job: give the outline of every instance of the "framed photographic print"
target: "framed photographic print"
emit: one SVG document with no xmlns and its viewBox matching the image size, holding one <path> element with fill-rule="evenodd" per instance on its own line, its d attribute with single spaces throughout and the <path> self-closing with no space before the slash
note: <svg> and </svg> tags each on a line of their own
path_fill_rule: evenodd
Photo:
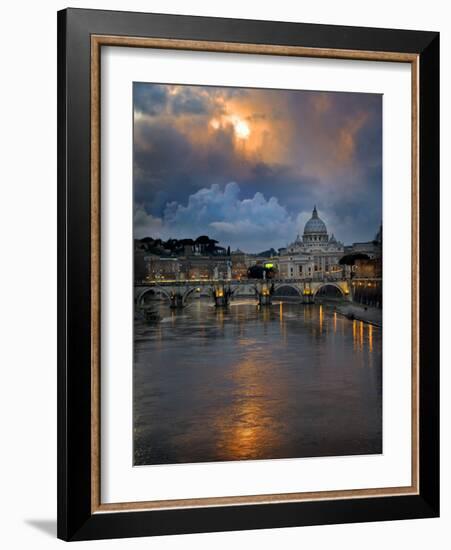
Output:
<svg viewBox="0 0 451 550">
<path fill-rule="evenodd" d="M 58 537 L 74 540 L 432 517 L 439 514 L 438 323 L 439 34 L 431 32 L 70 9 L 58 13 L 59 356 Z"/>
</svg>

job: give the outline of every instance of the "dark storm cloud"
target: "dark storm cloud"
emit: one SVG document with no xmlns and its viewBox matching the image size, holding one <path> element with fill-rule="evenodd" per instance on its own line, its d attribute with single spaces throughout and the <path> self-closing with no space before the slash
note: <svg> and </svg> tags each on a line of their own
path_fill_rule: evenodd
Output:
<svg viewBox="0 0 451 550">
<path fill-rule="evenodd" d="M 148 231 L 174 236 L 183 229 L 183 236 L 195 236 L 200 233 L 207 233 L 227 244 L 239 246 L 239 238 L 252 251 L 263 245 L 282 246 L 294 238 L 316 203 L 324 220 L 339 239 L 349 242 L 373 238 L 381 219 L 382 147 L 382 126 L 381 95 L 310 92 L 135 84 L 134 165 L 134 197 L 138 221 L 135 226 L 142 237 Z M 249 208 L 263 202 L 267 206 L 257 209 L 260 215 L 273 216 L 275 225 L 270 233 L 252 217 Z M 236 220 L 232 212 L 242 212 L 243 220 Z M 219 209 L 220 201 L 226 202 L 229 208 Z"/>
<path fill-rule="evenodd" d="M 167 102 L 167 87 L 163 85 L 152 85 L 141 83 L 134 83 L 133 94 L 134 108 L 135 112 L 141 112 L 151 116 L 159 114 L 164 110 Z"/>
<path fill-rule="evenodd" d="M 159 197 L 163 195 L 170 201 L 186 202 L 189 196 L 198 189 L 213 184 L 224 185 L 231 181 L 239 180 L 243 198 L 249 198 L 259 191 L 268 197 L 275 193 L 290 210 L 298 210 L 305 200 L 314 200 L 314 185 L 318 180 L 314 177 L 302 176 L 290 166 L 285 164 L 268 164 L 259 160 L 250 160 L 237 156 L 234 148 L 232 130 L 228 129 L 216 131 L 207 148 L 198 148 L 182 133 L 165 122 L 149 123 L 140 121 L 135 123 L 135 148 L 134 155 L 135 177 L 135 200 L 145 205 L 147 210 L 156 214 L 161 214 L 163 210 Z"/>
<path fill-rule="evenodd" d="M 181 93 L 177 94 L 174 98 L 172 102 L 172 111 L 174 115 L 187 114 L 204 114 L 208 112 L 208 105 L 209 101 L 204 98 L 199 96 L 194 93 L 188 88 Z"/>
<path fill-rule="evenodd" d="M 202 88 L 196 87 L 145 83 L 135 82 L 133 87 L 134 101 L 134 110 L 148 116 L 153 116 L 158 115 L 165 111 L 176 116 L 182 115 L 199 114 L 206 114 L 219 108 L 218 99 L 226 99 L 232 97 L 239 97 L 242 92 L 231 89 L 227 89 L 205 88 L 205 93 L 199 93 Z"/>
<path fill-rule="evenodd" d="M 155 201 L 155 195 L 161 196 L 162 191 L 169 202 L 175 201 L 186 202 L 189 196 L 200 188 L 216 183 L 224 184 L 233 179 L 236 174 L 230 165 L 233 161 L 231 138 L 226 132 L 219 132 L 208 151 L 200 150 L 182 133 L 175 128 L 162 121 L 151 125 L 145 122 L 136 122 L 134 134 L 135 139 L 134 162 L 135 201 L 144 204 L 147 210 L 156 214 L 162 214 L 165 205 Z"/>
</svg>

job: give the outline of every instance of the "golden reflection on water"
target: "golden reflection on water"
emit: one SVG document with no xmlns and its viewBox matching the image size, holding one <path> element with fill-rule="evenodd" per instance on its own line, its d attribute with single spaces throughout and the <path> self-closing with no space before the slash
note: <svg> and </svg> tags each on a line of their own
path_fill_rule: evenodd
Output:
<svg viewBox="0 0 451 550">
<path fill-rule="evenodd" d="M 232 456 L 237 460 L 260 456 L 268 445 L 274 445 L 278 437 L 279 427 L 272 417 L 268 416 L 268 401 L 262 397 L 271 395 L 271 388 L 265 383 L 265 379 L 261 374 L 261 363 L 264 359 L 263 350 L 254 349 L 247 352 L 245 358 L 235 365 L 232 377 L 233 383 L 237 388 L 232 407 L 227 410 L 227 414 L 217 415 L 215 423 L 215 431 L 218 435 L 217 448 L 223 456 Z"/>
<path fill-rule="evenodd" d="M 280 302 L 279 307 L 279 317 L 280 331 L 284 344 L 287 340 L 286 335 L 286 329 L 285 322 L 283 316 L 283 302 Z"/>
<path fill-rule="evenodd" d="M 374 327 L 370 324 L 366 325 L 366 336 L 365 333 L 365 323 L 362 321 L 353 320 L 352 326 L 353 346 L 354 351 L 363 352 L 366 348 L 371 356 L 374 351 L 373 337 L 374 339 Z M 335 316 L 334 318 L 334 325 L 335 323 Z M 369 365 L 372 365 L 371 361 Z"/>
<path fill-rule="evenodd" d="M 217 451 L 221 456 L 230 457 L 239 460 L 264 456 L 268 447 L 275 448 L 283 432 L 283 427 L 279 425 L 275 412 L 280 405 L 276 403 L 268 404 L 268 398 L 273 394 L 273 383 L 269 383 L 265 373 L 265 363 L 267 359 L 262 341 L 246 337 L 238 340 L 237 345 L 246 349 L 245 355 L 242 360 L 235 364 L 231 377 L 235 391 L 233 403 L 224 414 L 218 415 L 215 419 L 214 429 L 217 435 Z M 371 364 L 374 349 L 373 340 L 374 327 L 361 321 L 352 320 L 353 349 L 362 359 L 355 364 L 363 367 L 365 363 L 362 351 L 369 351 Z M 282 336 L 286 331 L 286 325 L 283 315 L 283 304 L 279 303 L 279 325 Z M 318 311 L 319 328 L 320 334 L 327 323 L 322 307 Z M 338 323 L 337 312 L 333 313 L 333 332 L 337 333 Z M 303 317 L 312 317 L 312 312 L 305 308 Z M 266 308 L 262 308 L 262 318 L 267 320 Z M 284 387 L 278 389 L 284 394 Z"/>
<path fill-rule="evenodd" d="M 221 327 L 224 325 L 224 309 L 221 307 L 217 308 L 216 309 L 216 319 L 219 323 Z"/>
<path fill-rule="evenodd" d="M 183 380 L 169 373 L 167 381 L 161 373 L 149 380 L 149 391 L 156 408 L 162 401 L 164 410 L 173 406 L 173 422 L 168 429 L 171 445 L 162 451 L 163 462 L 152 456 L 149 463 L 164 463 L 166 452 L 186 461 L 185 453 L 194 461 L 219 460 L 238 460 L 267 458 L 297 451 L 304 443 L 290 441 L 294 433 L 316 437 L 316 432 L 309 433 L 311 425 L 317 423 L 317 432 L 320 439 L 324 427 L 316 412 L 318 395 L 326 395 L 330 388 L 332 398 L 337 392 L 330 382 L 342 384 L 345 379 L 357 384 L 366 379 L 367 374 L 377 374 L 380 360 L 380 333 L 378 328 L 358 320 L 348 320 L 326 306 L 298 306 L 280 302 L 271 307 L 254 308 L 235 314 L 234 308 L 198 309 L 195 328 L 202 339 L 198 353 L 210 353 L 211 362 L 205 375 L 209 385 L 190 397 Z M 166 332 L 176 329 L 180 331 L 175 340 L 167 339 L 167 348 L 176 346 L 186 354 L 184 346 L 187 335 L 181 330 L 190 323 L 189 313 L 183 312 L 173 327 L 177 313 L 170 311 L 168 322 L 155 325 L 154 338 L 158 343 L 155 349 L 161 351 Z M 155 383 L 162 384 L 163 389 L 179 383 L 180 401 L 187 400 L 188 406 L 181 411 L 172 404 L 178 400 L 164 401 L 168 391 L 154 392 Z M 209 338 L 208 320 L 225 327 L 220 336 L 228 346 L 217 340 L 208 348 L 202 341 Z M 205 441 L 206 455 L 197 453 L 193 441 Z M 299 346 L 288 357 L 287 338 L 291 346 Z M 194 369 L 198 368 L 195 356 L 187 362 Z M 151 426 L 139 426 L 155 437 Z M 356 407 L 360 406 L 358 395 L 355 399 Z M 143 410 L 150 406 L 147 400 L 143 405 Z M 142 368 L 142 377 L 150 371 Z M 312 415 L 305 413 L 312 406 Z M 367 372 L 365 366 L 375 370 Z"/>
</svg>

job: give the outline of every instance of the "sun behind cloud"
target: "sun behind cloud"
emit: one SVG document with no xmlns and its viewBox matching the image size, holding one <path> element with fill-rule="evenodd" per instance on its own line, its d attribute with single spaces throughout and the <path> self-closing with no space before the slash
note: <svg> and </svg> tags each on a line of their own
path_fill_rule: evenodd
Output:
<svg viewBox="0 0 451 550">
<path fill-rule="evenodd" d="M 235 134 L 237 138 L 245 140 L 250 136 L 250 128 L 248 124 L 243 120 L 238 117 L 233 117 L 232 122 L 232 123 L 234 127 Z"/>
<path fill-rule="evenodd" d="M 215 131 L 223 127 L 232 125 L 234 134 L 237 139 L 243 140 L 247 140 L 251 133 L 251 129 L 248 123 L 242 118 L 237 115 L 223 115 L 219 121 L 217 117 L 210 120 L 210 125 Z"/>
<path fill-rule="evenodd" d="M 163 219 L 167 204 L 185 205 L 189 197 L 218 183 L 221 190 L 229 181 L 240 183 L 243 202 L 250 199 L 259 191 L 267 198 L 275 196 L 293 220 L 299 211 L 310 211 L 312 205 L 319 201 L 323 211 L 330 212 L 332 206 L 337 218 L 335 224 L 341 226 L 340 237 L 348 241 L 371 238 L 381 217 L 382 153 L 382 97 L 377 94 L 360 94 L 298 90 L 284 90 L 134 83 L 134 195 L 137 204 L 153 217 L 149 221 L 138 210 L 137 219 L 155 226 L 154 218 Z M 175 235 L 175 229 L 167 221 L 163 225 L 170 237 Z M 185 234 L 195 234 L 199 227 L 193 223 L 191 228 L 184 227 Z M 261 250 L 257 236 L 255 244 L 248 243 L 249 250 Z M 219 205 L 224 200 L 218 196 Z"/>
</svg>

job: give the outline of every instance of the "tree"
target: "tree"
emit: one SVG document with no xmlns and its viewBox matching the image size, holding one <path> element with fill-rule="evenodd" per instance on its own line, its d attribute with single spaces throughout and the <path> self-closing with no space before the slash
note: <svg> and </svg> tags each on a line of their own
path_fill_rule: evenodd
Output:
<svg viewBox="0 0 451 550">
<path fill-rule="evenodd" d="M 275 266 L 267 267 L 257 264 L 250 267 L 247 272 L 248 278 L 253 279 L 273 279 L 278 271 L 273 267 Z"/>
<path fill-rule="evenodd" d="M 265 272 L 265 268 L 261 265 L 254 265 L 250 267 L 249 268 L 247 274 L 248 274 L 248 278 L 253 279 L 263 279 L 263 273 Z"/>
<path fill-rule="evenodd" d="M 366 260 L 370 259 L 368 255 L 363 253 L 352 253 L 342 257 L 339 261 L 340 266 L 341 265 L 347 265 L 351 266 L 355 265 L 356 260 Z"/>
<path fill-rule="evenodd" d="M 354 266 L 356 261 L 359 260 L 368 260 L 370 259 L 368 255 L 363 253 L 352 253 L 342 257 L 339 261 L 339 264 L 344 266 L 346 265 L 350 266 Z M 353 276 L 353 272 L 351 269 L 351 279 Z"/>
</svg>

